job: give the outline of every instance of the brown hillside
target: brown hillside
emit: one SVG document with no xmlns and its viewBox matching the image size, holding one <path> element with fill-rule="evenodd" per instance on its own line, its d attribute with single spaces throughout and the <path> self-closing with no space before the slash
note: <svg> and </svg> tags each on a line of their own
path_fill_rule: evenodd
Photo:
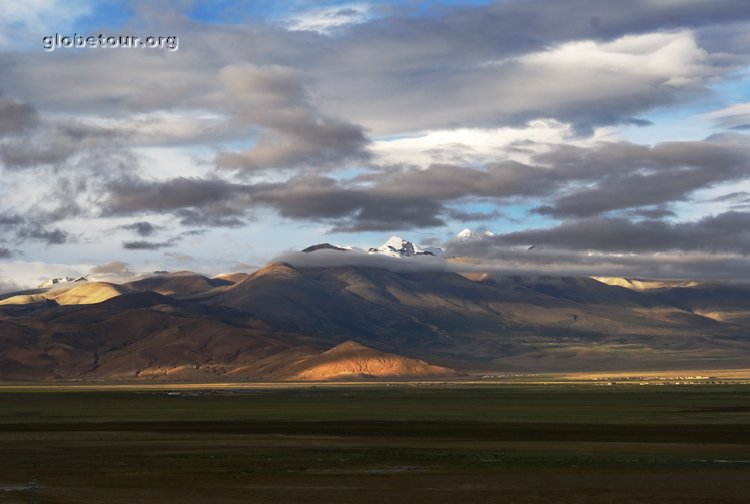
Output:
<svg viewBox="0 0 750 504">
<path fill-rule="evenodd" d="M 133 290 L 142 291 L 146 290 L 156 292 L 160 294 L 178 297 L 187 297 L 207 292 L 215 288 L 232 284 L 233 282 L 227 279 L 217 278 L 210 279 L 202 275 L 186 271 L 158 275 L 123 284 Z"/>
<path fill-rule="evenodd" d="M 431 365 L 423 361 L 409 358 L 398 355 L 379 351 L 352 341 L 347 341 L 336 346 L 318 356 L 312 357 L 300 363 L 301 369 L 292 375 L 291 379 L 308 380 L 325 380 L 371 378 L 430 378 L 455 376 L 455 372 L 449 368 Z"/>
</svg>

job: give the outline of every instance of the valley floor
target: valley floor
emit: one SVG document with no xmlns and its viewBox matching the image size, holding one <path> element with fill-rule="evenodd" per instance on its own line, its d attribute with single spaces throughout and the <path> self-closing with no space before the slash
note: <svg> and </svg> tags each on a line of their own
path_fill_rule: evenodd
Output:
<svg viewBox="0 0 750 504">
<path fill-rule="evenodd" d="M 5 384 L 0 390 L 0 502 L 31 502 L 29 481 L 36 480 L 36 501 L 44 504 L 164 502 L 197 503 L 625 503 L 745 503 L 750 492 L 750 387 L 739 384 L 643 387 L 626 384 L 611 387 L 565 382 L 554 384 L 408 384 L 376 385 L 310 384 L 225 387 L 157 384 L 146 386 L 22 386 Z"/>
</svg>

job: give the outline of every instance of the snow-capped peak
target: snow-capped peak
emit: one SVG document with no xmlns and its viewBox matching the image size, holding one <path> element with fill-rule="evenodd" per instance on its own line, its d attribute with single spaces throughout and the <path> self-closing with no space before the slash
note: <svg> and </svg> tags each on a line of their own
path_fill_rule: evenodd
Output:
<svg viewBox="0 0 750 504">
<path fill-rule="evenodd" d="M 443 257 L 444 253 L 443 249 L 436 247 L 428 247 L 422 248 L 403 238 L 393 235 L 381 247 L 372 247 L 366 250 L 356 247 L 335 245 L 328 243 L 323 243 L 311 246 L 301 250 L 306 253 L 316 252 L 322 250 L 347 251 L 355 253 L 363 253 L 381 255 L 400 258 L 404 257 L 427 256 Z"/>
<path fill-rule="evenodd" d="M 487 231 L 487 230 L 479 232 L 474 231 L 468 228 L 466 228 L 460 232 L 456 235 L 456 239 L 460 242 L 475 241 L 493 237 L 495 235 L 491 231 Z"/>
<path fill-rule="evenodd" d="M 84 282 L 88 281 L 86 276 L 76 277 L 64 276 L 66 277 L 55 278 L 46 280 L 42 282 L 38 285 L 38 288 L 50 288 L 56 285 L 69 283 L 73 283 Z"/>
<path fill-rule="evenodd" d="M 382 246 L 375 248 L 371 248 L 367 251 L 371 254 L 376 254 L 385 255 L 393 257 L 400 257 L 429 256 L 438 255 L 437 250 L 433 251 L 432 248 L 428 250 L 422 248 L 407 240 L 397 236 L 391 236 Z M 441 254 L 442 250 L 438 249 Z"/>
</svg>

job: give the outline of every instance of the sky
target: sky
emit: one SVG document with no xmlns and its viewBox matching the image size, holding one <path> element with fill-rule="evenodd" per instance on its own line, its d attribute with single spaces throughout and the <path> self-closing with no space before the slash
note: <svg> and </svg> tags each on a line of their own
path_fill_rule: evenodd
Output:
<svg viewBox="0 0 750 504">
<path fill-rule="evenodd" d="M 750 3 L 744 0 L 679 0 L 323 1 L 210 1 L 4 0 L 0 4 L 0 292 L 33 286 L 47 278 L 69 274 L 112 279 L 155 270 L 191 270 L 210 274 L 253 269 L 285 253 L 323 242 L 363 247 L 378 246 L 394 233 L 422 245 L 443 246 L 449 254 L 489 268 L 532 273 L 750 281 Z M 112 36 L 164 37 L 162 47 L 45 47 L 45 37 Z M 495 235 L 463 243 L 452 238 L 465 227 Z"/>
</svg>

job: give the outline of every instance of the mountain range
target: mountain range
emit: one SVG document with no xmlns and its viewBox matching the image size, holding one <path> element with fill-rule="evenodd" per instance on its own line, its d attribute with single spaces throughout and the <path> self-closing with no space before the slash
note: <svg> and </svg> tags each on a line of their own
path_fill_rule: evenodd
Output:
<svg viewBox="0 0 750 504">
<path fill-rule="evenodd" d="M 278 380 L 441 378 L 490 373 L 632 370 L 682 370 L 750 367 L 750 286 L 718 283 L 653 281 L 605 277 L 589 278 L 496 275 L 491 272 L 456 273 L 447 268 L 411 271 L 374 264 L 310 266 L 277 261 L 249 274 L 239 273 L 209 277 L 190 272 L 159 274 L 123 284 L 96 282 L 71 283 L 69 288 L 13 293 L 0 300 L 0 379 L 117 380 L 148 379 L 203 380 L 249 379 Z M 424 250 L 407 241 L 388 240 L 386 254 L 392 262 L 412 261 Z M 353 253 L 351 249 L 324 244 L 306 249 L 310 253 Z"/>
<path fill-rule="evenodd" d="M 349 246 L 333 245 L 329 243 L 324 243 L 313 245 L 302 250 L 307 253 L 323 250 L 331 250 L 356 253 L 366 253 L 370 255 L 380 255 L 389 257 L 404 258 L 423 256 L 429 256 L 442 257 L 444 254 L 444 250 L 438 247 L 421 247 L 403 238 L 393 235 L 384 244 L 379 247 L 371 247 L 367 249 Z"/>
</svg>

